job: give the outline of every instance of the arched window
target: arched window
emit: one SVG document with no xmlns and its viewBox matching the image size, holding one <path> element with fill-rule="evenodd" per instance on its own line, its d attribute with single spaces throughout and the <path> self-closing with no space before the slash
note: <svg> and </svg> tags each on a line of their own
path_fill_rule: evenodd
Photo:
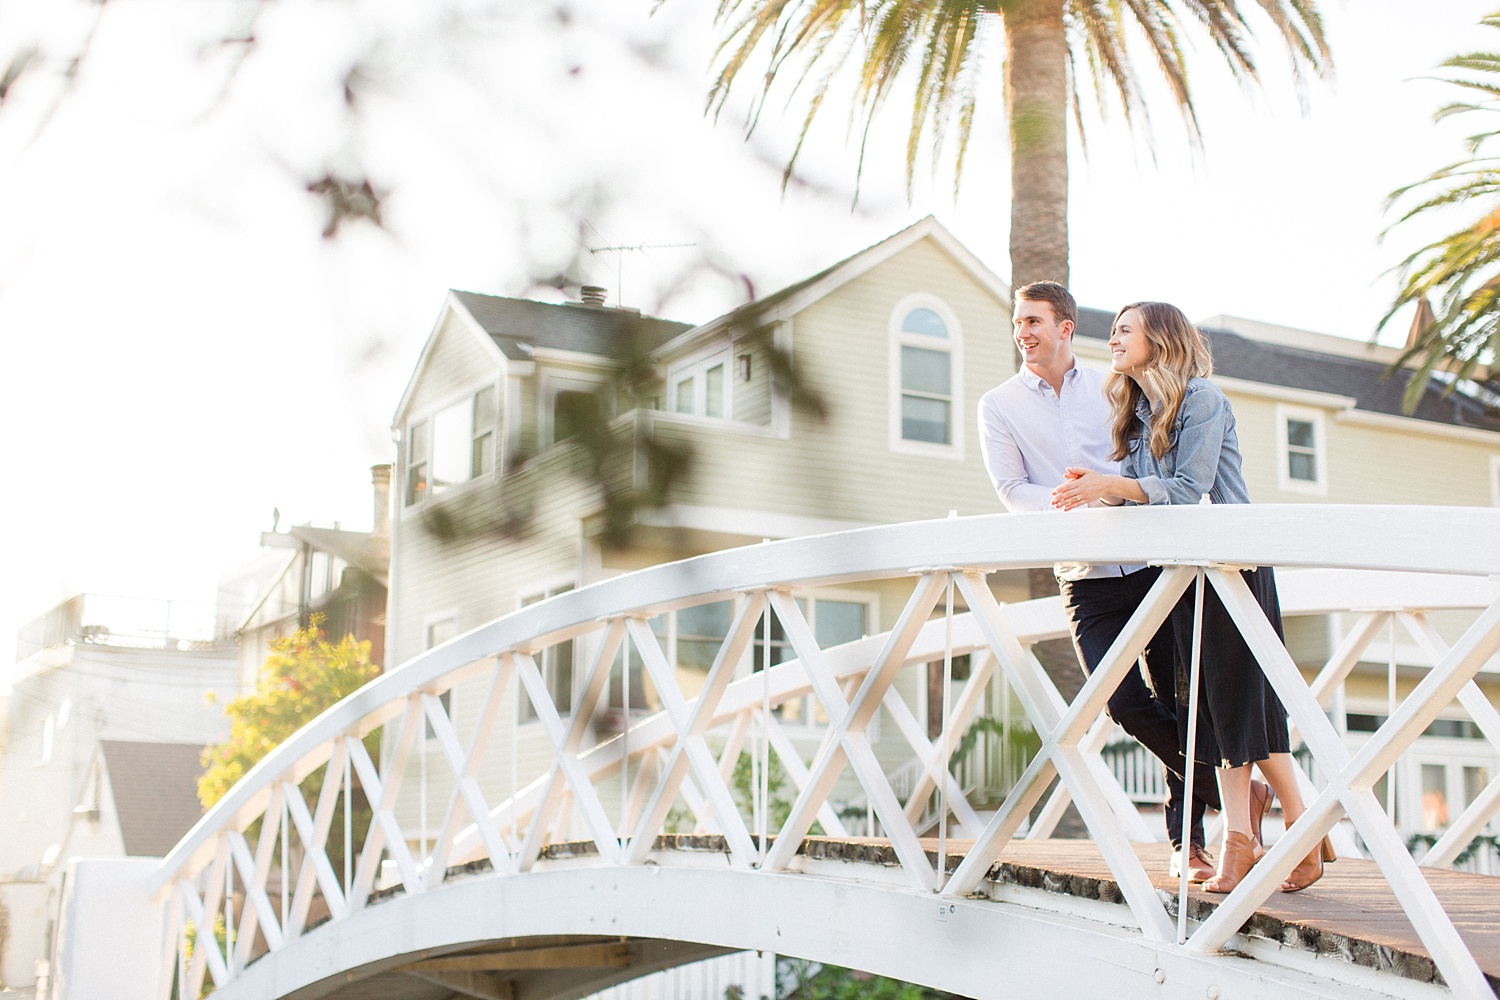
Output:
<svg viewBox="0 0 1500 1000">
<path fill-rule="evenodd" d="M 894 450 L 961 457 L 962 448 L 962 423 L 958 418 L 962 410 L 961 339 L 956 317 L 946 305 L 931 295 L 909 295 L 896 306 L 891 319 L 891 366 L 892 414 L 891 443 Z"/>
</svg>

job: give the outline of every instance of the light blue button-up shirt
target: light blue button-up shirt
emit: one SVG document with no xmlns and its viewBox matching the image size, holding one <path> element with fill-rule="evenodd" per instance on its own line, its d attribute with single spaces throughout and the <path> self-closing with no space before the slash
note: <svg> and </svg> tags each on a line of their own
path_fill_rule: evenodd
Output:
<svg viewBox="0 0 1500 1000">
<path fill-rule="evenodd" d="M 1119 472 L 1119 463 L 1109 457 L 1113 449 L 1109 402 L 1104 393 L 1104 375 L 1081 366 L 1076 363 L 1064 376 L 1060 394 L 1023 364 L 1018 374 L 983 395 L 978 406 L 980 441 L 985 465 L 999 498 L 1011 512 L 1052 511 L 1051 491 L 1065 480 L 1067 467 L 1081 467 L 1112 474 Z M 1087 568 L 1059 564 L 1058 575 L 1065 579 L 1119 576 L 1142 568 L 1138 566 L 1098 565 Z"/>
</svg>

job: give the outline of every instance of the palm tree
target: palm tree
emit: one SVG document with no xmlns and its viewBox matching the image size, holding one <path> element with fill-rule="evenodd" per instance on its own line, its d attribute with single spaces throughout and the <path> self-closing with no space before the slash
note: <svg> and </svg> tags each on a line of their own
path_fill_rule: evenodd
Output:
<svg viewBox="0 0 1500 1000">
<path fill-rule="evenodd" d="M 1425 178 L 1391 193 L 1389 208 L 1415 197 L 1415 202 L 1393 223 L 1392 229 L 1416 217 L 1430 218 L 1447 209 L 1477 208 L 1477 217 L 1466 225 L 1419 248 L 1398 266 L 1402 287 L 1379 327 L 1384 328 L 1397 313 L 1414 304 L 1418 308 L 1406 349 L 1397 366 L 1416 360 L 1420 369 L 1407 385 L 1406 406 L 1414 409 L 1433 369 L 1444 361 L 1457 378 L 1495 379 L 1495 358 L 1500 355 L 1500 158 L 1485 153 L 1500 133 L 1494 126 L 1468 138 L 1469 159 L 1446 166 Z M 1450 57 L 1441 66 L 1474 74 L 1473 79 L 1453 78 L 1446 80 L 1478 98 L 1447 104 L 1435 114 L 1438 121 L 1463 113 L 1485 118 L 1500 111 L 1500 52 L 1476 52 Z M 1500 29 L 1499 12 L 1481 19 L 1482 26 Z"/>
<path fill-rule="evenodd" d="M 893 92 L 902 70 L 912 67 L 916 88 L 906 154 L 909 187 L 924 136 L 931 132 L 933 162 L 938 161 L 945 133 L 956 131 L 958 176 L 979 96 L 978 65 L 995 30 L 1003 34 L 1006 102 L 1012 150 L 1011 278 L 1015 285 L 1043 279 L 1068 280 L 1066 121 L 1071 111 L 1082 132 L 1079 77 L 1086 75 L 1103 105 L 1106 92 L 1115 94 L 1128 124 L 1148 123 L 1130 43 L 1143 43 L 1180 112 L 1192 142 L 1199 140 L 1199 125 L 1185 68 L 1184 24 L 1196 22 L 1241 82 L 1259 82 L 1241 0 L 720 0 L 716 21 L 726 32 L 719 54 L 723 61 L 707 102 L 715 115 L 722 111 L 731 88 L 764 50 L 765 73 L 752 72 L 759 90 L 749 126 L 753 128 L 776 80 L 790 65 L 798 74 L 791 89 L 808 88 L 807 109 L 799 141 L 785 170 L 788 180 L 808 131 L 844 67 L 859 59 L 852 123 L 864 118 L 859 163 L 871 122 Z M 1331 61 L 1316 0 L 1255 0 L 1288 49 L 1296 79 L 1326 72 Z"/>
</svg>

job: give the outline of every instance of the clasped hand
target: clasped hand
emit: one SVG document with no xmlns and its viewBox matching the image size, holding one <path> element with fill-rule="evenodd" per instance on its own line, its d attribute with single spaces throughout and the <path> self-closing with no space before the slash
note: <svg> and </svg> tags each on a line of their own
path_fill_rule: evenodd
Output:
<svg viewBox="0 0 1500 1000">
<path fill-rule="evenodd" d="M 1069 467 L 1066 471 L 1066 480 L 1052 491 L 1052 506 L 1064 510 L 1069 510 L 1114 496 L 1111 487 L 1111 476 L 1088 469 Z"/>
</svg>

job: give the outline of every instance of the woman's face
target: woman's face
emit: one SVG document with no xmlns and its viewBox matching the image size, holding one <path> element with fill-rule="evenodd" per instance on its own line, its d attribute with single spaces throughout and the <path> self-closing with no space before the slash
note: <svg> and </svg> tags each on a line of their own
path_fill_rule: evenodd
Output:
<svg viewBox="0 0 1500 1000">
<path fill-rule="evenodd" d="M 1137 308 L 1127 309 L 1117 320 L 1109 342 L 1112 370 L 1118 373 L 1130 375 L 1143 370 L 1150 362 L 1153 352 L 1152 346 L 1145 334 L 1141 313 Z"/>
</svg>

